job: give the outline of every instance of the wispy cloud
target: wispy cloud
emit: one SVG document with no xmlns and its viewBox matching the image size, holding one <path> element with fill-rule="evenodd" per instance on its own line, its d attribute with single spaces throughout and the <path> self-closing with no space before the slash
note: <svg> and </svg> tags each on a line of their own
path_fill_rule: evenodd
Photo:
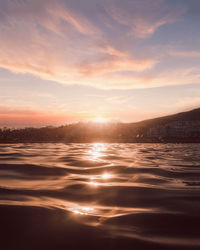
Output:
<svg viewBox="0 0 200 250">
<path fill-rule="evenodd" d="M 141 0 L 129 1 L 127 0 L 123 1 L 117 0 L 112 2 L 107 8 L 108 11 L 115 20 L 119 23 L 127 27 L 128 32 L 133 36 L 137 38 L 145 38 L 151 35 L 161 26 L 168 23 L 172 23 L 184 13 L 185 9 L 183 8 L 179 9 L 175 8 L 174 9 L 170 8 L 165 5 L 163 0 Z"/>
<path fill-rule="evenodd" d="M 116 49 L 108 45 L 109 46 L 106 46 L 104 51 L 99 58 L 90 60 L 90 61 L 86 59 L 77 65 L 80 70 L 80 72 L 84 75 L 94 75 L 104 73 L 114 72 L 121 71 L 144 71 L 144 70 L 152 68 L 156 63 L 156 61 L 150 58 L 140 59 L 133 59 L 129 54 Z"/>
<path fill-rule="evenodd" d="M 200 58 L 200 51 L 188 50 L 171 50 L 173 51 L 169 51 L 169 55 L 172 56 L 179 58 Z"/>
<path fill-rule="evenodd" d="M 153 69 L 158 62 L 152 55 L 140 56 L 134 52 L 134 45 L 138 40 L 150 37 L 157 29 L 163 25 L 174 22 L 180 18 L 184 12 L 184 8 L 179 9 L 166 6 L 162 0 L 141 0 L 125 1 L 113 0 L 109 1 L 86 0 L 81 3 L 79 1 L 65 0 L 45 0 L 41 1 L 37 0 L 16 1 L 10 0 L 6 1 L 0 0 L 0 5 L 1 9 L 0 16 L 0 44 L 1 48 L 0 55 L 0 67 L 8 69 L 16 73 L 28 73 L 49 80 L 53 80 L 65 84 L 79 84 L 103 88 L 127 88 L 151 85 L 151 81 L 144 80 L 134 72 L 141 73 Z M 130 70 L 133 73 L 132 77 L 123 74 Z M 119 77 L 122 72 L 124 72 L 120 78 Z"/>
</svg>

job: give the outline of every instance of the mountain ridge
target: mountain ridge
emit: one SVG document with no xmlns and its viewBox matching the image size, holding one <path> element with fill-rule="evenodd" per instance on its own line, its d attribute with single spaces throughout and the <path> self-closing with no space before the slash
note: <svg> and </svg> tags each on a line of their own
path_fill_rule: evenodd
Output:
<svg viewBox="0 0 200 250">
<path fill-rule="evenodd" d="M 0 143 L 47 142 L 60 142 L 64 143 L 79 142 L 127 142 L 200 142 L 200 108 L 197 108 L 190 111 L 182 112 L 171 115 L 150 119 L 134 123 L 108 123 L 104 124 L 90 123 L 81 123 L 73 124 L 57 127 L 29 128 L 10 130 L 12 129 L 0 129 Z"/>
</svg>

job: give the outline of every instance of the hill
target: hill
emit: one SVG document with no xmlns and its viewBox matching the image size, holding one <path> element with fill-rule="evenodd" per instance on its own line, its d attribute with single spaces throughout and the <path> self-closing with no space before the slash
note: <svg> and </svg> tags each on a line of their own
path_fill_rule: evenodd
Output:
<svg viewBox="0 0 200 250">
<path fill-rule="evenodd" d="M 200 135 L 200 108 L 189 111 L 179 113 L 167 116 L 151 119 L 140 122 L 139 122 L 133 125 L 140 129 L 140 131 L 143 132 L 145 137 L 152 138 L 160 138 L 167 140 L 172 140 L 173 138 L 178 139 L 176 140 L 186 138 L 190 140 L 194 140 L 195 137 L 199 137 Z"/>
<path fill-rule="evenodd" d="M 0 129 L 0 143 L 48 142 L 62 142 L 66 143 L 77 142 L 154 142 L 200 142 L 200 108 L 189 111 L 162 117 L 142 121 L 135 123 L 109 123 L 105 124 L 87 123 L 79 123 L 56 127 L 31 128 L 17 129 Z"/>
<path fill-rule="evenodd" d="M 136 124 L 140 125 L 145 124 L 149 126 L 155 125 L 153 126 L 160 125 L 164 125 L 164 124 L 176 121 L 200 121 L 200 108 L 192 110 L 191 111 L 183 112 L 167 116 L 151 119 L 145 120 L 141 122 L 135 123 Z"/>
</svg>

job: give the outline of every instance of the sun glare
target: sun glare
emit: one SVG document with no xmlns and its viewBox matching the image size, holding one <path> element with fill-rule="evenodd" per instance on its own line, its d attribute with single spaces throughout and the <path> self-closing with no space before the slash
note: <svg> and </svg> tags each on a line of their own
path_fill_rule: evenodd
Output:
<svg viewBox="0 0 200 250">
<path fill-rule="evenodd" d="M 93 122 L 98 123 L 104 123 L 108 122 L 108 119 L 104 117 L 98 116 L 99 117 L 94 117 L 92 120 Z"/>
<path fill-rule="evenodd" d="M 91 207 L 82 207 L 72 210 L 73 213 L 83 215 L 89 215 L 94 209 Z"/>
<path fill-rule="evenodd" d="M 104 179 L 107 179 L 112 178 L 112 174 L 106 173 L 105 173 L 101 176 L 103 180 Z"/>
</svg>

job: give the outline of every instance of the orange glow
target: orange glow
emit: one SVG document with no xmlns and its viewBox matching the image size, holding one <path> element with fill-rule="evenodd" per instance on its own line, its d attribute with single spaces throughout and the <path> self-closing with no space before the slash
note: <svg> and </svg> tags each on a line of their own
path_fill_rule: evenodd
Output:
<svg viewBox="0 0 200 250">
<path fill-rule="evenodd" d="M 102 152 L 106 150 L 106 144 L 102 143 L 93 143 L 91 150 L 88 151 L 89 156 L 88 158 L 93 161 L 96 161 L 102 159 L 100 158 L 106 155 Z"/>
<path fill-rule="evenodd" d="M 87 215 L 91 213 L 94 209 L 91 207 L 82 207 L 72 210 L 73 213 L 83 215 Z"/>
<path fill-rule="evenodd" d="M 87 183 L 90 185 L 94 186 L 98 186 L 99 184 L 99 183 L 91 181 L 92 182 Z"/>
<path fill-rule="evenodd" d="M 101 178 L 102 176 L 102 179 L 107 179 L 112 178 L 112 174 L 107 173 L 103 173 L 105 174 L 102 174 Z"/>
<path fill-rule="evenodd" d="M 95 117 L 91 120 L 95 123 L 107 123 L 108 121 L 108 119 L 104 117 L 100 116 L 96 116 L 98 117 Z"/>
<path fill-rule="evenodd" d="M 113 178 L 113 174 L 108 173 L 104 173 L 101 175 L 95 176 L 91 176 L 90 178 L 90 182 L 88 184 L 95 186 L 97 186 L 100 184 L 95 181 L 96 180 L 106 180 L 112 178 Z"/>
</svg>

